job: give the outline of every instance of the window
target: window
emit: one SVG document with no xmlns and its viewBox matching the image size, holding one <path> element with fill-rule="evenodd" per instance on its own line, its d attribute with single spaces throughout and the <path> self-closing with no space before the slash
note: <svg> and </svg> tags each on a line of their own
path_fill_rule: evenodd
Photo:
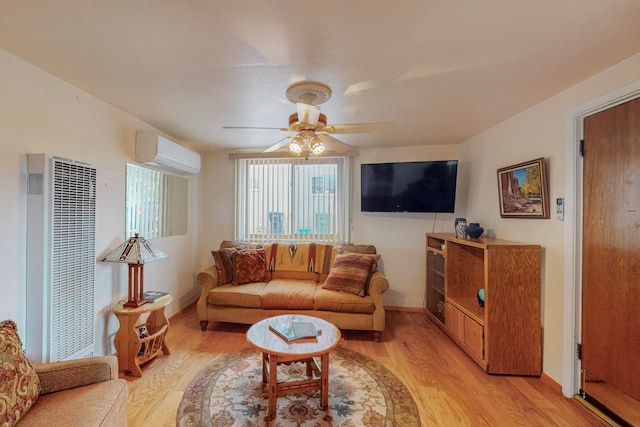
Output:
<svg viewBox="0 0 640 427">
<path fill-rule="evenodd" d="M 265 158 L 236 160 L 236 239 L 242 241 L 321 241 L 331 243 L 338 243 L 348 241 L 350 158 L 334 157 L 321 158 L 293 158 L 279 159 Z"/>
<path fill-rule="evenodd" d="M 327 194 L 335 194 L 335 176 L 313 176 L 312 179 L 312 194 L 320 194 L 318 195 Z"/>
<path fill-rule="evenodd" d="M 188 180 L 185 178 L 127 163 L 126 186 L 126 238 L 130 237 L 137 233 L 144 237 L 149 239 L 167 236 L 187 234 L 187 228 Z"/>
</svg>

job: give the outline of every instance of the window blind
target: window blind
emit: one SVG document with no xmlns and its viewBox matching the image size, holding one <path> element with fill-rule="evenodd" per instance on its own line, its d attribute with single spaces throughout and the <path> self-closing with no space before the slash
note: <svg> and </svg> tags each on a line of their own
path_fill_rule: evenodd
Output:
<svg viewBox="0 0 640 427">
<path fill-rule="evenodd" d="M 322 158 L 272 158 L 236 159 L 236 219 L 235 236 L 237 240 L 250 242 L 271 241 L 309 241 L 333 243 L 348 242 L 350 166 L 350 159 L 343 157 L 324 157 Z"/>
</svg>

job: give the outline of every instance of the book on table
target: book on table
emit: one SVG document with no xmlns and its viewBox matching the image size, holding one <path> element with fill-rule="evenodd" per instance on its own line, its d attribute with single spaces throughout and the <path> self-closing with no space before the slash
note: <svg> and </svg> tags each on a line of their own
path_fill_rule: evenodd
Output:
<svg viewBox="0 0 640 427">
<path fill-rule="evenodd" d="M 143 295 L 143 299 L 150 302 L 155 302 L 156 300 L 169 294 L 168 292 L 156 291 L 145 291 Z"/>
<path fill-rule="evenodd" d="M 304 340 L 316 340 L 317 336 L 321 334 L 321 330 L 317 329 L 311 322 L 293 321 L 288 321 L 284 322 L 275 322 L 269 325 L 269 329 L 284 340 L 288 342 Z"/>
</svg>

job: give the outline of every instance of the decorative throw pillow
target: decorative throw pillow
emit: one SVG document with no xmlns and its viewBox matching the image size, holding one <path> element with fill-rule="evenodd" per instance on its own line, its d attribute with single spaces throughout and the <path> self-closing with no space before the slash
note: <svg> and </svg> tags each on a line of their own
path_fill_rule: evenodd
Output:
<svg viewBox="0 0 640 427">
<path fill-rule="evenodd" d="M 254 249 L 256 250 L 239 251 L 234 254 L 233 285 L 238 285 L 257 282 L 265 282 L 269 280 L 268 278 L 266 256 L 264 249 Z"/>
<path fill-rule="evenodd" d="M 365 296 L 365 291 L 372 267 L 375 260 L 371 257 L 359 254 L 338 254 L 335 258 L 332 268 L 323 286 L 323 289 L 333 290 L 345 292 L 361 296 Z"/>
<path fill-rule="evenodd" d="M 28 411 L 36 401 L 40 393 L 40 383 L 37 373 L 27 359 L 23 351 L 16 324 L 10 320 L 0 321 L 0 426 L 14 426 Z"/>
<path fill-rule="evenodd" d="M 242 247 L 237 247 L 221 249 L 216 251 L 212 251 L 212 253 L 218 273 L 218 284 L 224 284 L 231 283 L 233 279 L 233 256 L 237 251 L 248 249 L 248 246 L 240 246 Z"/>
<path fill-rule="evenodd" d="M 381 257 L 381 255 L 380 254 L 362 253 L 351 252 L 349 251 L 343 250 L 342 254 L 347 254 L 365 256 L 373 259 L 374 261 L 371 266 L 371 273 L 372 273 L 377 269 L 378 263 Z"/>
</svg>

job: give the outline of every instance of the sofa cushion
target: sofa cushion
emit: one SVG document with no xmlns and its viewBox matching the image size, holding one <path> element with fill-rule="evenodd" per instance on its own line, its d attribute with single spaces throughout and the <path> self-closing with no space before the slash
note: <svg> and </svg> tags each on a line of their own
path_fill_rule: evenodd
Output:
<svg viewBox="0 0 640 427">
<path fill-rule="evenodd" d="M 127 390 L 128 384 L 124 379 L 110 381 L 105 381 L 48 394 L 41 396 L 18 427 L 39 426 L 80 426 L 84 427 L 99 426 L 104 427 L 123 426 L 127 424 L 126 416 Z"/>
<path fill-rule="evenodd" d="M 374 259 L 365 255 L 355 254 L 338 254 L 335 258 L 333 265 L 329 274 L 323 285 L 323 289 L 345 292 L 361 296 L 365 296 L 366 285 L 372 270 Z"/>
<path fill-rule="evenodd" d="M 363 298 L 357 295 L 344 292 L 339 292 L 323 289 L 321 284 L 319 284 L 315 294 L 314 305 L 315 310 L 324 311 L 372 314 L 375 310 L 375 305 L 371 297 L 367 297 Z"/>
<path fill-rule="evenodd" d="M 233 264 L 234 266 L 233 271 L 234 271 L 232 284 L 236 285 L 242 285 L 247 283 L 264 282 L 269 280 L 267 269 L 266 257 L 264 249 L 256 249 L 254 250 L 238 251 L 233 254 L 234 260 Z"/>
<path fill-rule="evenodd" d="M 222 285 L 211 290 L 208 296 L 208 303 L 212 305 L 223 306 L 231 306 L 253 308 L 261 308 L 261 295 L 266 285 L 265 281 L 258 283 L 252 283 L 236 286 L 230 284 Z"/>
<path fill-rule="evenodd" d="M 263 309 L 291 309 L 312 310 L 314 307 L 314 298 L 316 287 L 316 282 L 312 280 L 288 279 L 272 279 L 266 286 L 262 293 L 261 301 Z"/>
<path fill-rule="evenodd" d="M 37 374 L 23 352 L 21 341 L 17 333 L 17 326 L 12 320 L 0 321 L 0 425 L 7 426 L 12 426 L 24 417 L 39 397 L 40 391 L 40 383 Z"/>
<path fill-rule="evenodd" d="M 248 246 L 244 247 L 234 247 L 221 249 L 216 251 L 212 251 L 213 256 L 218 273 L 218 283 L 221 284 L 231 283 L 233 279 L 233 257 L 234 253 L 240 250 L 248 249 Z"/>
</svg>

